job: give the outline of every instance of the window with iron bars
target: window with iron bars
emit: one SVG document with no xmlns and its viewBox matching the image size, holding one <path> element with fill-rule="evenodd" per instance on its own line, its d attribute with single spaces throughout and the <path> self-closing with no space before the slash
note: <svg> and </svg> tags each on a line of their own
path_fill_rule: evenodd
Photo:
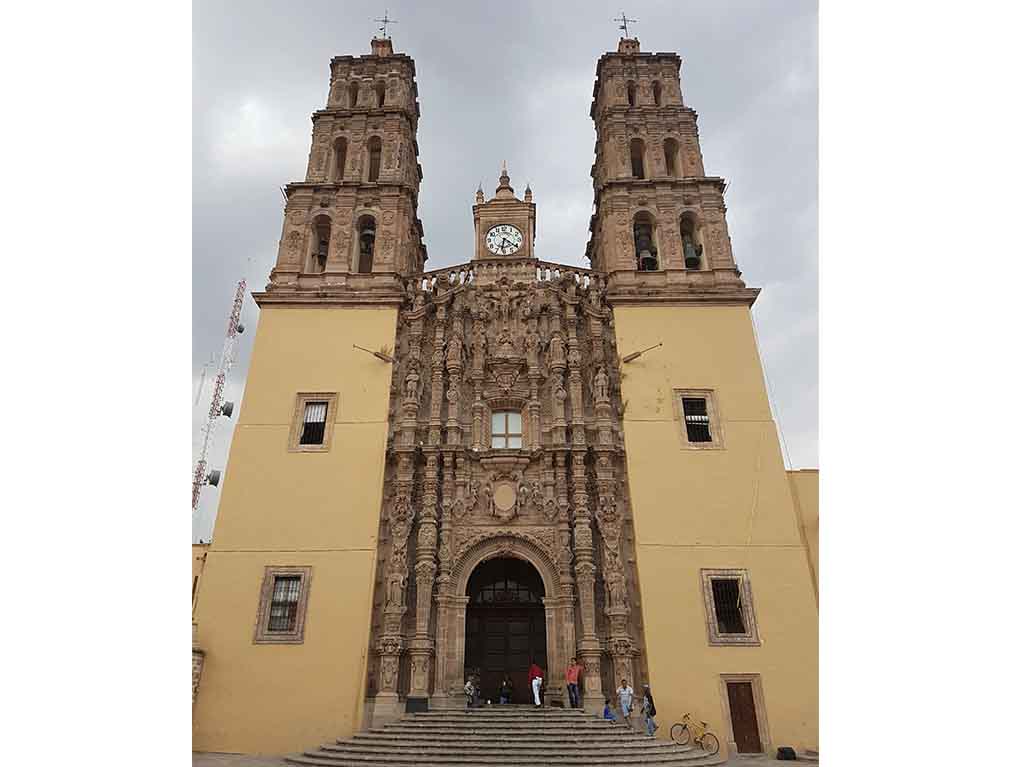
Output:
<svg viewBox="0 0 1024 767">
<path fill-rule="evenodd" d="M 299 442 L 300 445 L 323 445 L 327 415 L 328 403 L 323 401 L 312 401 L 305 404 L 303 419 L 302 431 Z"/>
<path fill-rule="evenodd" d="M 682 402 L 687 439 L 691 442 L 712 442 L 711 425 L 706 398 L 683 397 Z"/>
<path fill-rule="evenodd" d="M 267 627 L 267 632 L 295 632 L 298 613 L 298 606 L 301 587 L 301 576 L 275 576 Z"/>
<path fill-rule="evenodd" d="M 732 578 L 726 579 L 715 578 L 711 582 L 715 613 L 719 634 L 747 634 L 747 629 L 744 621 L 741 595 L 740 580 Z"/>
</svg>

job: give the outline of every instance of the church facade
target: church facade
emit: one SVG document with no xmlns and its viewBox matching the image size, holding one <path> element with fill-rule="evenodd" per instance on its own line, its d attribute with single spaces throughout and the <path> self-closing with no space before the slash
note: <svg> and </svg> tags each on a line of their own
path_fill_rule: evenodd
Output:
<svg viewBox="0 0 1024 767">
<path fill-rule="evenodd" d="M 417 207 L 421 174 L 416 137 L 419 112 L 413 60 L 375 38 L 369 56 L 333 58 L 327 106 L 315 113 L 306 179 L 289 185 L 278 258 L 264 291 L 253 294 L 261 312 L 245 395 L 231 449 L 213 540 L 194 579 L 193 718 L 196 750 L 277 753 L 299 750 L 414 711 L 465 706 L 463 683 L 472 672 L 492 701 L 505 674 L 512 678 L 514 702 L 528 702 L 527 667 L 534 661 L 546 670 L 545 703 L 568 706 L 563 673 L 572 657 L 582 665 L 582 707 L 597 712 L 621 681 L 652 684 L 663 721 L 693 711 L 736 752 L 766 751 L 776 744 L 817 747 L 817 472 L 786 472 L 769 406 L 749 310 L 759 291 L 744 285 L 730 247 L 721 178 L 705 175 L 694 111 L 683 102 L 678 55 L 640 52 L 638 40 L 624 39 L 598 62 L 591 113 L 597 133 L 588 269 L 539 259 L 534 249 L 538 213 L 529 187 L 519 197 L 504 166 L 493 195 L 475 194 L 472 257 L 461 265 L 430 271 Z"/>
</svg>

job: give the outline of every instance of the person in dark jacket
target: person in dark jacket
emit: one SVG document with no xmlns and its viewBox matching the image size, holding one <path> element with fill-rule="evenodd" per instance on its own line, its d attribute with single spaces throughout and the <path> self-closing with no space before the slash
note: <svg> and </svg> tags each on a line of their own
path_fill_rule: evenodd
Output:
<svg viewBox="0 0 1024 767">
<path fill-rule="evenodd" d="M 510 704 L 513 692 L 513 685 L 510 676 L 506 673 L 501 684 L 499 694 L 499 704 Z"/>
<path fill-rule="evenodd" d="M 657 713 L 653 697 L 648 683 L 643 683 L 643 698 L 641 706 L 642 717 L 647 729 L 647 735 L 653 737 L 658 725 L 654 719 Z"/>
</svg>

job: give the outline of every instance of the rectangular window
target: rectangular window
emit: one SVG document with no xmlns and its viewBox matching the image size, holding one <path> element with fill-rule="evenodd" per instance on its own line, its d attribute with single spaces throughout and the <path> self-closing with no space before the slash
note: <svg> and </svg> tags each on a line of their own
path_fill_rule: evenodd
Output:
<svg viewBox="0 0 1024 767">
<path fill-rule="evenodd" d="M 500 411 L 492 413 L 491 434 L 491 447 L 495 449 L 518 449 L 522 447 L 522 418 L 521 413 L 512 411 Z"/>
<path fill-rule="evenodd" d="M 254 643 L 301 644 L 304 640 L 304 626 L 308 602 L 312 568 L 308 566 L 266 566 L 264 572 L 254 639 Z"/>
<path fill-rule="evenodd" d="M 296 394 L 288 447 L 289 451 L 304 452 L 324 452 L 330 449 L 334 423 L 338 417 L 338 394 L 329 392 L 305 392 Z"/>
<path fill-rule="evenodd" d="M 297 576 L 277 576 L 274 583 L 267 632 L 294 632 L 297 620 L 297 615 L 301 578 Z"/>
<path fill-rule="evenodd" d="M 701 579 L 705 605 L 709 645 L 744 645 L 757 646 L 761 644 L 756 623 L 749 573 L 742 569 L 701 569 Z"/>
<path fill-rule="evenodd" d="M 685 425 L 688 441 L 693 442 L 711 442 L 712 438 L 706 398 L 700 398 L 684 397 L 682 400 Z"/>
<path fill-rule="evenodd" d="M 719 634 L 745 634 L 746 630 L 744 625 L 740 592 L 740 580 L 732 578 L 725 579 L 713 578 L 711 583 L 718 629 Z"/>
<path fill-rule="evenodd" d="M 303 427 L 299 444 L 304 445 L 322 445 L 324 441 L 325 429 L 327 418 L 328 403 L 323 401 L 306 402 L 303 419 Z"/>
<path fill-rule="evenodd" d="M 678 406 L 677 414 L 681 421 L 681 437 L 684 447 L 692 449 L 723 449 L 722 421 L 714 390 L 708 389 L 674 389 Z"/>
</svg>

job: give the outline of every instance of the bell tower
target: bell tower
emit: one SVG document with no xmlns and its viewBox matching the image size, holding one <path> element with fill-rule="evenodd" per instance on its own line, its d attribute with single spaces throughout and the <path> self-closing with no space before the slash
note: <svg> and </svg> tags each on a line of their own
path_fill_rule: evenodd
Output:
<svg viewBox="0 0 1024 767">
<path fill-rule="evenodd" d="M 595 206 L 587 252 L 594 269 L 608 273 L 609 300 L 624 300 L 641 295 L 648 299 L 705 300 L 710 294 L 752 304 L 758 291 L 746 288 L 734 261 L 725 218 L 724 179 L 706 175 L 699 143 L 696 112 L 684 104 L 680 78 L 681 59 L 676 53 L 643 53 L 636 38 L 621 38 L 616 53 L 606 53 L 598 60 L 591 112 L 597 135 L 592 173 Z"/>
<path fill-rule="evenodd" d="M 258 302 L 311 300 L 314 295 L 327 302 L 400 299 L 403 277 L 422 271 L 427 256 L 416 208 L 422 171 L 417 159 L 416 133 L 419 114 L 414 61 L 407 55 L 394 53 L 390 38 L 373 38 L 370 56 L 337 56 L 331 60 L 330 88 L 326 107 L 313 113 L 312 139 L 305 179 L 285 186 L 286 204 L 278 257 L 265 293 L 255 295 Z"/>
</svg>

